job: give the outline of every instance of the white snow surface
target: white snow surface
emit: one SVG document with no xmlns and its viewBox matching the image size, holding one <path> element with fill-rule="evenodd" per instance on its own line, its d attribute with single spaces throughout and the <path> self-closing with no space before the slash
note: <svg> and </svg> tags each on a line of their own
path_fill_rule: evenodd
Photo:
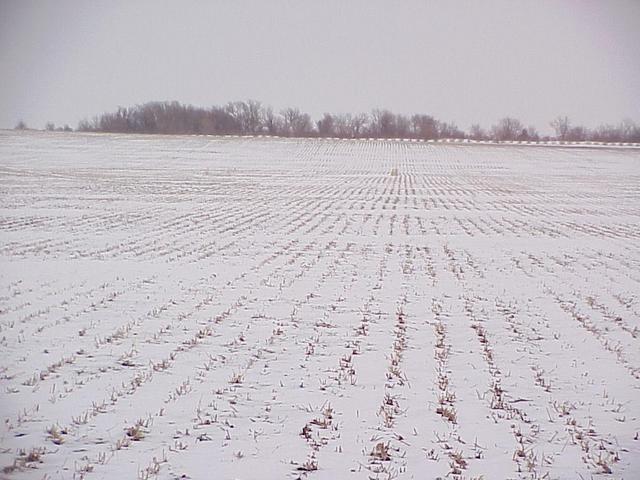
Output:
<svg viewBox="0 0 640 480">
<path fill-rule="evenodd" d="M 0 478 L 69 479 L 295 479 L 480 479 L 640 478 L 640 149 L 434 144 L 396 141 L 145 136 L 0 132 Z"/>
</svg>

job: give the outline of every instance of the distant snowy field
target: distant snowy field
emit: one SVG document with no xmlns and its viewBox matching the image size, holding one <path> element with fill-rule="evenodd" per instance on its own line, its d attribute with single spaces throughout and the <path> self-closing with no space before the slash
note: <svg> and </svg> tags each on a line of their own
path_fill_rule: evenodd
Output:
<svg viewBox="0 0 640 480">
<path fill-rule="evenodd" d="M 0 478 L 93 479 L 202 478 L 419 479 L 638 478 L 640 467 L 640 149 L 436 144 L 391 141 L 129 136 L 0 132 Z"/>
</svg>

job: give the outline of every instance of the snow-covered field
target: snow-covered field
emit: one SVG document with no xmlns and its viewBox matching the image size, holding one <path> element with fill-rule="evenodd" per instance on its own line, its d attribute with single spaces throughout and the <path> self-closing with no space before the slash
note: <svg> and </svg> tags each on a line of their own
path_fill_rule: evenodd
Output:
<svg viewBox="0 0 640 480">
<path fill-rule="evenodd" d="M 78 478 L 369 479 L 639 478 L 640 461 L 640 149 L 433 144 L 385 141 L 129 136 L 1 132 L 0 141 L 0 478 Z"/>
</svg>

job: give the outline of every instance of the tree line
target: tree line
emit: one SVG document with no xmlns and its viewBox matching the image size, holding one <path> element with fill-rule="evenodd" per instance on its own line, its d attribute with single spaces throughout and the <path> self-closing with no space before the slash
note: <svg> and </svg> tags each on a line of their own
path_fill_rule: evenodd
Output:
<svg viewBox="0 0 640 480">
<path fill-rule="evenodd" d="M 114 112 L 103 113 L 90 120 L 82 120 L 77 127 L 78 131 L 95 132 L 161 134 L 246 135 L 263 135 L 297 137 L 382 138 L 409 138 L 426 140 L 449 139 L 461 139 L 507 141 L 535 141 L 544 140 L 616 142 L 640 142 L 640 127 L 628 119 L 617 125 L 602 125 L 594 129 L 572 124 L 567 116 L 559 116 L 550 123 L 555 132 L 555 136 L 540 136 L 535 127 L 524 125 L 520 120 L 510 117 L 503 118 L 487 130 L 475 123 L 468 131 L 463 131 L 454 123 L 443 122 L 427 114 L 402 115 L 386 109 L 376 109 L 367 114 L 339 114 L 325 113 L 318 121 L 313 121 L 310 115 L 296 108 L 287 108 L 278 112 L 256 100 L 230 102 L 225 105 L 205 108 L 182 104 L 178 102 L 151 102 L 129 108 L 120 107 Z M 61 130 L 51 123 L 47 123 L 47 130 Z M 27 128 L 23 121 L 15 128 Z M 66 124 L 63 130 L 72 130 Z"/>
</svg>

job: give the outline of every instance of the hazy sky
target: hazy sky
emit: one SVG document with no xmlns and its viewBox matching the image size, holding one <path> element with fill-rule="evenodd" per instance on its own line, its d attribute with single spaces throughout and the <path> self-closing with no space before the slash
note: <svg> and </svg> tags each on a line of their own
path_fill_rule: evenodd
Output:
<svg viewBox="0 0 640 480">
<path fill-rule="evenodd" d="M 488 126 L 507 114 L 548 132 L 548 122 L 560 113 L 590 127 L 603 122 L 616 123 L 626 117 L 640 122 L 640 0 L 556 1 L 378 1 L 328 0 L 308 1 L 104 1 L 0 1 L 0 128 L 12 128 L 19 118 L 40 129 L 46 121 L 75 126 L 79 120 L 108 110 L 153 100 L 174 100 L 206 107 L 232 100 L 254 98 L 279 108 L 295 105 L 317 117 L 324 112 L 359 112 L 381 107 L 404 113 L 428 113 L 466 129 L 475 121 Z"/>
</svg>

